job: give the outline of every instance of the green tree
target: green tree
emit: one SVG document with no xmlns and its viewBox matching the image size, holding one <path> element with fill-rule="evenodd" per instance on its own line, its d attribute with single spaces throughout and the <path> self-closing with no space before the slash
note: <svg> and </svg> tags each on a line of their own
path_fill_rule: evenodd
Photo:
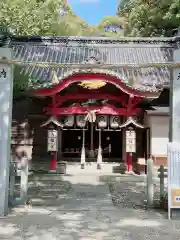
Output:
<svg viewBox="0 0 180 240">
<path fill-rule="evenodd" d="M 28 35 L 51 36 L 88 35 L 89 29 L 90 29 L 87 23 L 85 22 L 79 17 L 74 14 L 70 6 L 68 5 L 66 0 L 0 0 L 0 26 L 1 34 L 8 35 Z M 19 74 L 20 70 L 19 67 L 15 67 L 14 80 L 14 98 L 19 97 L 24 93 L 27 88 L 28 84 L 28 80 L 27 76 L 21 75 Z"/>
<path fill-rule="evenodd" d="M 180 17 L 179 12 L 180 4 L 180 0 L 147 0 L 149 1 L 141 0 L 123 0 L 123 4 L 119 5 L 118 11 L 118 15 L 121 16 L 127 17 L 128 26 L 126 35 L 127 34 L 130 36 L 141 36 L 145 37 L 158 36 L 172 36 L 172 29 L 180 27 Z"/>
<path fill-rule="evenodd" d="M 64 35 L 71 35 L 74 31 L 77 35 L 81 35 L 88 26 L 87 24 L 73 13 L 71 7 L 67 4 L 65 0 L 47 0 L 43 1 L 37 0 L 1 0 L 0 7 L 1 11 L 0 12 L 0 24 L 6 25 L 8 27 L 9 31 L 16 35 L 49 35 L 53 36 Z"/>
<path fill-rule="evenodd" d="M 109 37 L 122 37 L 124 34 L 124 28 L 126 24 L 126 19 L 124 17 L 112 16 L 105 16 L 100 22 L 99 24 L 95 26 L 97 34 L 99 34 Z M 118 30 L 117 32 L 111 31 L 106 31 L 105 28 L 107 26 L 119 26 L 123 28 L 123 29 Z"/>
</svg>

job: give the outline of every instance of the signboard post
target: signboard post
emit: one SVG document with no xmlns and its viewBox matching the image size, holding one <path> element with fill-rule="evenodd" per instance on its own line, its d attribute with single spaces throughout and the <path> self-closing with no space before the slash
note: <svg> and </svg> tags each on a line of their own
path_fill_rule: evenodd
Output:
<svg viewBox="0 0 180 240">
<path fill-rule="evenodd" d="M 48 137 L 47 148 L 48 152 L 56 152 L 58 149 L 57 142 L 58 144 L 57 134 L 57 130 L 53 129 L 48 129 Z"/>
<path fill-rule="evenodd" d="M 136 152 L 136 132 L 132 129 L 128 129 L 126 132 L 126 152 L 131 153 Z"/>
<path fill-rule="evenodd" d="M 53 129 L 48 129 L 47 147 L 47 151 L 50 152 L 52 157 L 50 161 L 50 167 L 49 172 L 54 172 L 52 173 L 56 172 L 56 161 L 57 157 L 58 145 L 58 134 L 57 130 Z"/>
<path fill-rule="evenodd" d="M 180 175 L 179 171 L 180 167 L 180 143 L 178 143 L 172 142 L 174 143 L 168 143 L 168 218 L 171 219 L 171 209 L 180 209 Z"/>
<path fill-rule="evenodd" d="M 131 127 L 127 129 L 126 132 L 126 152 L 128 172 L 131 172 L 132 170 L 132 153 L 135 152 L 136 152 L 136 133 L 133 129 L 133 127 L 132 129 Z"/>
</svg>

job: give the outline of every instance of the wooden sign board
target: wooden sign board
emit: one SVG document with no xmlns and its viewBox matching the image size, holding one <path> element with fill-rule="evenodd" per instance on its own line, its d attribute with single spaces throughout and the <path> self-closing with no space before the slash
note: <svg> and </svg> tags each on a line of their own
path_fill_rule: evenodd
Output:
<svg viewBox="0 0 180 240">
<path fill-rule="evenodd" d="M 172 189 L 171 192 L 171 206 L 174 207 L 180 207 L 180 188 L 174 188 L 176 189 Z"/>
<path fill-rule="evenodd" d="M 168 145 L 167 154 L 168 152 L 168 218 L 171 219 L 171 209 L 180 209 L 180 170 L 179 172 L 180 166 L 180 144 L 176 142 L 169 142 Z"/>
<path fill-rule="evenodd" d="M 55 130 L 48 130 L 47 146 L 47 151 L 49 152 L 53 152 L 58 150 L 57 141 L 57 131 Z"/>
<path fill-rule="evenodd" d="M 129 153 L 136 152 L 136 132 L 133 130 L 127 130 L 126 133 L 126 152 L 131 152 Z"/>
</svg>

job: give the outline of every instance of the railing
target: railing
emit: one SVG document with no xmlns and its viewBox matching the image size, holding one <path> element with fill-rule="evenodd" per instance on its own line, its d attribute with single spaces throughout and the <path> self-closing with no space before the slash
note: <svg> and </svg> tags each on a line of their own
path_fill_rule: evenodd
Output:
<svg viewBox="0 0 180 240">
<path fill-rule="evenodd" d="M 65 151 L 62 151 L 62 154 L 76 154 L 81 153 L 82 148 L 65 148 Z M 107 147 L 103 149 L 102 148 L 103 153 L 109 153 L 109 148 Z M 94 149 L 94 151 L 97 155 L 98 151 L 98 148 Z M 86 152 L 89 152 L 91 150 L 86 148 L 86 150 L 85 148 Z"/>
</svg>

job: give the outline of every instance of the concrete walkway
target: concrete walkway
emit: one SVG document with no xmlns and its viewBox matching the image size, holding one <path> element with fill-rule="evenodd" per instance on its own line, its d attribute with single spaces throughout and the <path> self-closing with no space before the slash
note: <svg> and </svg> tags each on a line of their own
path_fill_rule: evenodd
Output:
<svg viewBox="0 0 180 240">
<path fill-rule="evenodd" d="M 55 240 L 59 239 L 76 240 L 102 239 L 107 240 L 137 240 L 151 239 L 160 240 L 163 236 L 163 240 L 176 239 L 180 239 L 180 222 L 174 220 L 170 222 L 167 219 L 167 214 L 163 212 L 148 211 L 143 208 L 143 196 L 142 192 L 144 188 L 143 182 L 143 178 L 129 177 L 118 177 L 102 176 L 102 174 L 80 174 L 72 176 L 65 176 L 58 180 L 53 179 L 56 183 L 57 190 L 52 195 L 53 188 L 46 182 L 47 185 L 43 187 L 43 181 L 36 180 L 32 186 L 37 185 L 30 191 L 33 202 L 32 207 L 15 209 L 8 217 L 0 220 L 0 239 L 17 240 L 23 239 L 34 240 Z M 36 199 L 43 198 L 39 202 Z M 128 205 L 127 201 L 131 202 Z M 143 184 L 136 184 L 141 182 Z"/>
</svg>

